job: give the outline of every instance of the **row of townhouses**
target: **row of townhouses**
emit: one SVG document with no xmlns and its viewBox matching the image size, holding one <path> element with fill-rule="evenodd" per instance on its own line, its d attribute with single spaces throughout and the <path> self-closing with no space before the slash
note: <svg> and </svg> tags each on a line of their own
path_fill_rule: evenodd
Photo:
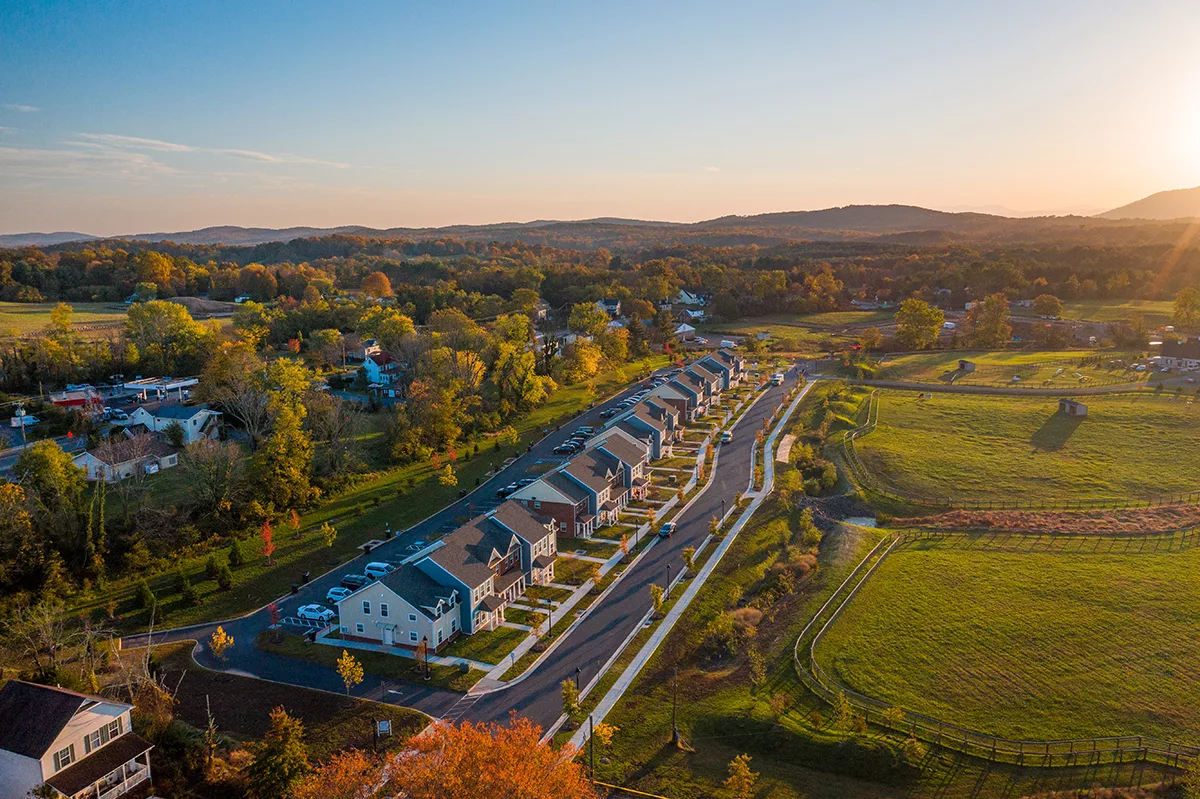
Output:
<svg viewBox="0 0 1200 799">
<path fill-rule="evenodd" d="M 495 629 L 503 621 L 506 605 L 522 596 L 530 585 L 548 585 L 553 579 L 559 536 L 588 537 L 597 529 L 617 522 L 621 510 L 631 501 L 644 498 L 649 485 L 649 460 L 671 456 L 673 443 L 681 437 L 684 418 L 693 418 L 718 399 L 722 390 L 738 385 L 745 366 L 738 356 L 721 351 L 698 362 L 615 419 L 567 462 L 516 492 L 495 509 L 476 518 L 402 561 L 394 571 L 338 602 L 340 635 L 351 640 L 417 650 L 423 643 L 436 652 L 459 635 Z"/>
<path fill-rule="evenodd" d="M 10 679 L 0 690 L 0 799 L 27 799 L 34 790 L 53 796 L 75 799 L 115 799 L 150 780 L 149 742 L 132 732 L 130 716 L 132 705 L 63 689 Z"/>
</svg>

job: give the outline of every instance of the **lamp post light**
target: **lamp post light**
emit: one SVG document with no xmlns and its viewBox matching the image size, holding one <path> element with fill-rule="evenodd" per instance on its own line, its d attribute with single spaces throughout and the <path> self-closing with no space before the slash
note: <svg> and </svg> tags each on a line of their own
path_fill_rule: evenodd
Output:
<svg viewBox="0 0 1200 799">
<path fill-rule="evenodd" d="M 428 637 L 423 635 L 422 640 L 422 648 L 425 672 L 423 679 L 427 681 L 431 679 L 429 659 L 429 654 Z"/>
<path fill-rule="evenodd" d="M 576 688 L 577 693 L 580 689 L 580 679 L 581 669 L 577 666 L 574 671 L 575 688 Z"/>
</svg>

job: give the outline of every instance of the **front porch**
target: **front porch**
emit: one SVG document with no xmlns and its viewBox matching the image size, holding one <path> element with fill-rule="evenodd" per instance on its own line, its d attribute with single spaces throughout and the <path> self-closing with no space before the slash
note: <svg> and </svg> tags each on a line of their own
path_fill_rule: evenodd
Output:
<svg viewBox="0 0 1200 799">
<path fill-rule="evenodd" d="M 151 779 L 149 752 L 153 745 L 134 733 L 128 733 L 117 738 L 77 763 L 57 773 L 46 782 L 58 795 L 75 799 L 116 799 Z"/>
</svg>

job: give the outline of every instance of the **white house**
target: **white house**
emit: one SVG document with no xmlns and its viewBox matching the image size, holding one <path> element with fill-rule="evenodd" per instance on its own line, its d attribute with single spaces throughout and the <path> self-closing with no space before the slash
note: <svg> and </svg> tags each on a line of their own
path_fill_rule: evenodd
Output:
<svg viewBox="0 0 1200 799">
<path fill-rule="evenodd" d="M 155 436 L 141 435 L 100 446 L 94 450 L 81 453 L 72 459 L 75 466 L 86 469 L 86 479 L 90 481 L 103 480 L 110 482 L 118 482 L 139 473 L 153 473 L 178 465 L 178 455 L 174 449 Z"/>
<path fill-rule="evenodd" d="M 369 384 L 389 385 L 396 381 L 400 372 L 399 365 L 388 353 L 375 353 L 367 356 L 362 364 Z"/>
<path fill-rule="evenodd" d="M 132 732 L 130 717 L 131 705 L 62 689 L 10 679 L 0 691 L 0 799 L 28 799 L 31 791 L 48 785 L 53 795 L 75 799 L 116 799 L 150 779 L 149 742 Z"/>
<path fill-rule="evenodd" d="M 216 440 L 219 436 L 221 413 L 210 409 L 205 405 L 185 405 L 175 402 L 155 402 L 139 406 L 130 416 L 128 427 L 132 428 L 142 424 L 149 433 L 166 433 L 173 424 L 177 424 L 183 429 L 183 444 L 188 445 L 204 438 Z"/>
<path fill-rule="evenodd" d="M 615 318 L 621 316 L 621 302 L 617 299 L 605 299 L 596 302 L 596 304 L 599 309 L 605 312 L 611 317 Z"/>
<path fill-rule="evenodd" d="M 675 300 L 676 303 L 686 305 L 697 305 L 702 306 L 707 304 L 707 297 L 697 292 L 693 292 L 681 289 Z"/>
<path fill-rule="evenodd" d="M 695 339 L 696 335 L 696 328 L 688 324 L 684 323 L 677 326 L 674 331 L 674 335 L 679 339 L 683 341 L 691 341 Z"/>
<path fill-rule="evenodd" d="M 1162 363 L 1168 367 L 1188 371 L 1200 369 L 1200 338 L 1194 337 L 1186 341 L 1175 338 L 1166 338 L 1162 345 Z"/>
</svg>

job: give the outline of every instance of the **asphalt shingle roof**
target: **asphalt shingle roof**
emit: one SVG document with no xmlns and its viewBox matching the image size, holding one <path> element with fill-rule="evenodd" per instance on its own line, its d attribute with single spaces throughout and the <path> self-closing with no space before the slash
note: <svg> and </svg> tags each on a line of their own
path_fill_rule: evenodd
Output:
<svg viewBox="0 0 1200 799">
<path fill-rule="evenodd" d="M 30 758 L 41 758 L 73 717 L 86 702 L 110 702 L 99 697 L 94 697 L 55 687 L 30 683 L 18 680 L 9 680 L 0 691 L 0 748 Z"/>
<path fill-rule="evenodd" d="M 542 479 L 557 490 L 564 494 L 572 501 L 578 503 L 589 498 L 590 494 L 575 481 L 559 470 L 545 475 Z"/>
<path fill-rule="evenodd" d="M 440 584 L 412 563 L 406 563 L 399 566 L 392 572 L 381 578 L 380 582 L 417 609 L 435 608 L 440 598 L 447 600 L 454 589 Z"/>
<path fill-rule="evenodd" d="M 599 446 L 607 452 L 621 461 L 632 466 L 642 462 L 647 458 L 646 450 L 641 446 L 624 438 L 619 432 L 609 435 Z M 637 438 L 640 442 L 645 436 Z"/>
<path fill-rule="evenodd" d="M 612 456 L 593 449 L 577 455 L 567 466 L 565 471 L 582 482 L 596 492 L 602 491 L 610 486 L 610 475 L 614 476 L 619 473 L 619 462 Z"/>
<path fill-rule="evenodd" d="M 190 419 L 198 414 L 209 410 L 208 405 L 184 405 L 177 402 L 156 402 L 144 404 L 140 407 L 156 418 L 183 420 Z"/>
<path fill-rule="evenodd" d="M 518 502 L 508 500 L 496 508 L 492 515 L 494 519 L 513 531 L 521 538 L 530 544 L 534 544 L 552 534 L 552 530 L 547 528 L 545 523 L 539 521 L 539 517 Z"/>
</svg>

